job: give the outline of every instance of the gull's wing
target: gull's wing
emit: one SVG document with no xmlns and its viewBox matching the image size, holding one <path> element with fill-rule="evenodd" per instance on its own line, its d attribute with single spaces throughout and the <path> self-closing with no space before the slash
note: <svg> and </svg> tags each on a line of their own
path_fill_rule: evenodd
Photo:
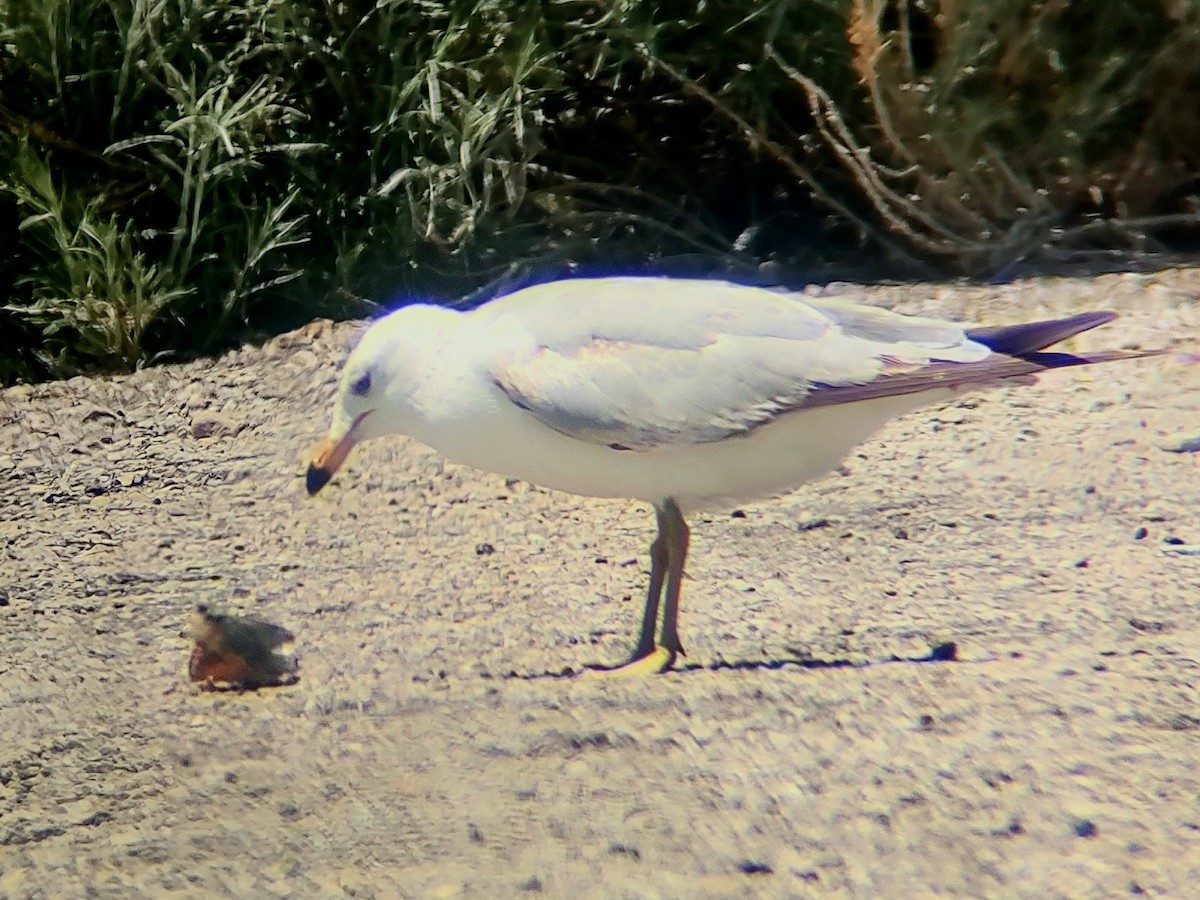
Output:
<svg viewBox="0 0 1200 900">
<path fill-rule="evenodd" d="M 498 348 L 488 372 L 509 400 L 549 427 L 583 441 L 632 450 L 709 443 L 748 432 L 788 412 L 804 408 L 986 380 L 1018 373 L 987 367 L 998 356 L 954 323 L 903 316 L 843 301 L 807 303 L 765 290 L 716 282 L 634 278 L 563 281 L 522 291 L 477 310 Z"/>
</svg>

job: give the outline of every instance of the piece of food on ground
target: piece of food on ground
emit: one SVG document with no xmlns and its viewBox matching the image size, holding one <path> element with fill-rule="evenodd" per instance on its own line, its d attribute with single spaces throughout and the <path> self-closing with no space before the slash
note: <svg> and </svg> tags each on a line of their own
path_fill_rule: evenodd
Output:
<svg viewBox="0 0 1200 900">
<path fill-rule="evenodd" d="M 191 681 L 200 683 L 207 688 L 233 688 L 250 689 L 294 683 L 298 677 L 298 660 L 292 648 L 294 634 L 280 626 L 255 618 L 220 614 L 201 604 L 192 612 L 190 632 L 195 644 L 189 662 L 188 671 Z"/>
</svg>

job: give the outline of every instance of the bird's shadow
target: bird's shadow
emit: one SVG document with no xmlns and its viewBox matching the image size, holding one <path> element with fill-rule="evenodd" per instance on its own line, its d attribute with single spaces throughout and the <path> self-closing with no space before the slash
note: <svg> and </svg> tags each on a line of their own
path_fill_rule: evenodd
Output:
<svg viewBox="0 0 1200 900">
<path fill-rule="evenodd" d="M 689 663 L 673 666 L 665 675 L 685 675 L 718 671 L 768 671 L 792 668 L 814 670 L 851 668 L 866 669 L 901 663 L 915 663 L 920 664 L 958 662 L 957 647 L 954 642 L 947 642 L 931 648 L 929 654 L 908 657 L 896 656 L 872 661 L 858 662 L 847 659 L 819 659 L 798 657 L 765 659 L 721 660 L 709 663 Z M 507 672 L 503 679 L 532 681 L 550 679 L 559 680 L 580 678 L 603 673 L 602 669 L 566 667 L 562 670 L 530 673 Z"/>
</svg>

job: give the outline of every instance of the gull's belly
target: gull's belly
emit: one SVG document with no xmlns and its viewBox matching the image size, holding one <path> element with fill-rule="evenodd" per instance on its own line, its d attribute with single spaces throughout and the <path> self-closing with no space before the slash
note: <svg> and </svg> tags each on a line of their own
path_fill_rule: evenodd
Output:
<svg viewBox="0 0 1200 900">
<path fill-rule="evenodd" d="M 890 419 L 928 403 L 949 398 L 953 393 L 945 389 L 912 395 L 891 397 L 795 412 L 746 434 L 717 442 L 640 451 L 616 449 L 571 438 L 545 426 L 518 410 L 496 410 L 484 421 L 474 420 L 470 436 L 457 429 L 423 436 L 425 442 L 451 460 L 549 488 L 585 496 L 638 499 L 653 503 L 672 497 L 685 509 L 734 503 L 781 494 L 836 469 L 847 453 Z"/>
</svg>

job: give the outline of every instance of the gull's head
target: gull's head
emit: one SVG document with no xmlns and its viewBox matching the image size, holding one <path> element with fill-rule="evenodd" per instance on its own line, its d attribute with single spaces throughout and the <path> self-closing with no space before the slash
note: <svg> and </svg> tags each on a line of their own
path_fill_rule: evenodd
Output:
<svg viewBox="0 0 1200 900">
<path fill-rule="evenodd" d="M 388 434 L 405 433 L 412 415 L 412 395 L 417 383 L 421 353 L 437 335 L 426 320 L 438 318 L 447 311 L 427 307 L 408 307 L 379 320 L 365 334 L 347 359 L 336 396 L 331 428 L 308 466 L 306 488 L 312 496 L 328 483 L 359 442 Z"/>
</svg>

